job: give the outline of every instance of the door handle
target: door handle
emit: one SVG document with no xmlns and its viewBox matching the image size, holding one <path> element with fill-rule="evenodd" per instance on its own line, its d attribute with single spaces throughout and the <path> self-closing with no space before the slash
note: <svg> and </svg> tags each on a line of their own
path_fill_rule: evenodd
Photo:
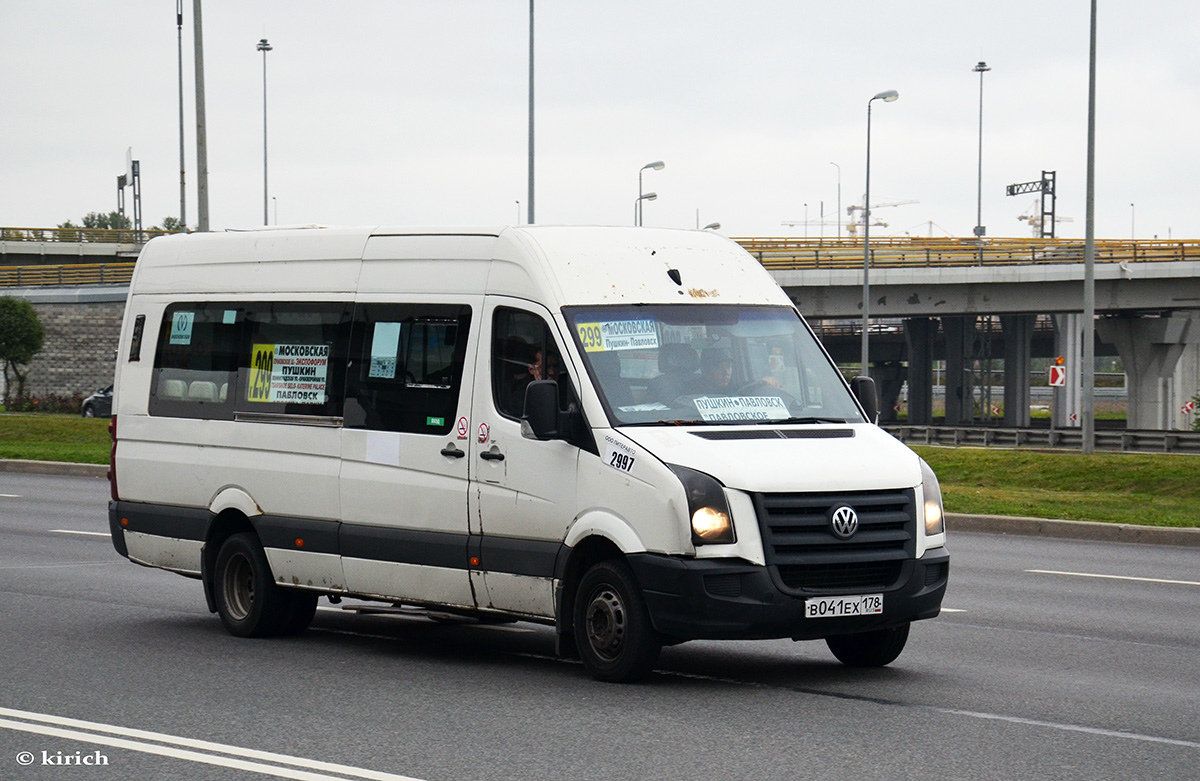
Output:
<svg viewBox="0 0 1200 781">
<path fill-rule="evenodd" d="M 500 452 L 492 450 L 480 452 L 480 457 L 485 460 L 494 461 L 503 461 L 505 458 L 504 454 Z"/>
<path fill-rule="evenodd" d="M 466 455 L 465 451 L 458 449 L 452 442 L 440 451 L 442 455 L 455 458 L 461 458 Z"/>
</svg>

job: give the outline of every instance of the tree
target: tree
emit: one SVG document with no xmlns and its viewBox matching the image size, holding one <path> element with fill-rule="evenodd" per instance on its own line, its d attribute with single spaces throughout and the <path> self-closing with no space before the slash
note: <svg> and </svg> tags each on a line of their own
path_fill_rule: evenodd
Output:
<svg viewBox="0 0 1200 781">
<path fill-rule="evenodd" d="M 17 385 L 15 397 L 19 398 L 25 396 L 25 383 L 28 372 L 26 368 L 43 346 L 45 331 L 34 308 L 28 301 L 10 296 L 0 297 L 0 361 L 3 365 L 3 373 L 5 384 L 5 405 L 15 396 L 12 392 L 12 379 L 16 380 Z"/>
<path fill-rule="evenodd" d="M 89 229 L 104 229 L 127 230 L 132 228 L 132 223 L 129 218 L 115 211 L 107 213 L 90 212 L 82 218 L 83 227 Z"/>
<path fill-rule="evenodd" d="M 163 219 L 161 223 L 161 229 L 169 233 L 180 232 L 186 232 L 187 228 L 179 219 L 171 216 L 168 216 Z"/>
</svg>

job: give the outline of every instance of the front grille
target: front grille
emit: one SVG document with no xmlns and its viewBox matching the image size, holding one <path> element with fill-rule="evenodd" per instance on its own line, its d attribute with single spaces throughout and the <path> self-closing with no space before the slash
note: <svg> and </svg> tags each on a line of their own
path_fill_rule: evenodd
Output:
<svg viewBox="0 0 1200 781">
<path fill-rule="evenodd" d="M 785 589 L 806 593 L 828 593 L 890 588 L 901 578 L 904 562 L 915 557 L 915 493 L 911 490 L 817 494 L 754 494 L 754 501 L 763 539 L 766 562 Z M 844 504 L 853 507 L 858 517 L 858 530 L 848 539 L 840 539 L 833 534 L 830 521 L 833 511 Z"/>
</svg>

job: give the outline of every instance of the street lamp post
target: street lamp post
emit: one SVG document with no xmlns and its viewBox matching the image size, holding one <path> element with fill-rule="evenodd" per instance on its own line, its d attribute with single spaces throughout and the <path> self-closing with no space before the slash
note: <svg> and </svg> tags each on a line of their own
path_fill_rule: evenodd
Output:
<svg viewBox="0 0 1200 781">
<path fill-rule="evenodd" d="M 841 174 L 840 165 L 834 162 L 830 162 L 837 170 L 837 180 L 838 184 L 837 189 L 837 218 L 838 238 L 840 239 L 842 234 L 840 217 L 841 211 Z"/>
<path fill-rule="evenodd" d="M 650 200 L 656 200 L 657 194 L 653 192 L 649 193 L 639 194 L 639 198 L 635 200 L 634 213 L 634 226 L 640 226 L 641 224 L 640 217 L 642 202 Z"/>
<path fill-rule="evenodd" d="M 893 103 L 899 96 L 897 91 L 889 90 L 877 94 L 868 101 L 867 116 L 866 188 L 864 198 L 863 218 L 864 226 L 863 293 L 863 304 L 861 346 L 861 376 L 869 376 L 869 296 L 870 226 L 870 132 L 871 104 L 876 100 Z"/>
<path fill-rule="evenodd" d="M 657 197 L 656 194 L 643 195 L 642 176 L 643 172 L 648 169 L 657 170 L 662 170 L 665 166 L 664 161 L 654 161 L 643 166 L 639 171 L 639 197 L 635 204 L 635 226 L 642 226 L 642 202 L 645 200 L 653 200 Z"/>
<path fill-rule="evenodd" d="M 183 24 L 183 0 L 177 0 L 176 6 L 177 16 L 178 77 L 179 99 L 179 129 L 180 187 L 180 228 L 186 233 L 187 218 L 186 213 L 185 152 L 185 134 L 183 68 L 182 28 Z"/>
<path fill-rule="evenodd" d="M 982 266 L 983 256 L 983 240 L 986 230 L 982 223 L 982 153 L 983 131 L 983 74 L 991 69 L 985 61 L 979 61 L 972 71 L 979 73 L 980 80 L 979 99 L 979 130 L 978 153 L 977 198 L 977 219 L 974 233 L 979 243 L 979 262 Z"/>
<path fill-rule="evenodd" d="M 263 164 L 264 172 L 263 176 L 264 182 L 263 225 L 269 224 L 269 216 L 268 212 L 269 200 L 268 190 L 267 117 L 267 62 L 266 53 L 274 49 L 264 37 L 257 43 L 257 50 L 263 52 L 263 133 L 264 143 Z"/>
</svg>

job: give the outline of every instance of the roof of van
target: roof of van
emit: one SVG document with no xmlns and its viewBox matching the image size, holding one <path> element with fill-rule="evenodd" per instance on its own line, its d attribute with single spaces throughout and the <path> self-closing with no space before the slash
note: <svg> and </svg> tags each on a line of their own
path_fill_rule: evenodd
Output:
<svg viewBox="0 0 1200 781">
<path fill-rule="evenodd" d="M 424 227 L 405 226 L 349 227 L 302 226 L 164 236 L 148 243 L 139 258 L 132 286 L 137 293 L 241 293 L 255 291 L 320 293 L 354 295 L 361 282 L 380 292 L 486 292 L 566 304 L 711 302 L 716 303 L 791 303 L 763 267 L 735 242 L 710 231 L 650 228 L 540 225 L 536 226 Z"/>
</svg>

